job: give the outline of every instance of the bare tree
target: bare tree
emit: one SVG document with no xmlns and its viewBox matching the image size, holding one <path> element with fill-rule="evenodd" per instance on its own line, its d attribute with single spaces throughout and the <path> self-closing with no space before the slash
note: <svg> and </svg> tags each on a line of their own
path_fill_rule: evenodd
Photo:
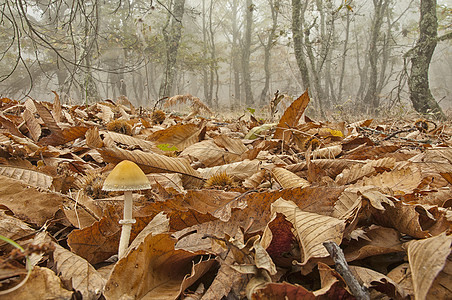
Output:
<svg viewBox="0 0 452 300">
<path fill-rule="evenodd" d="M 206 10 L 206 0 L 202 0 L 202 29 L 204 50 L 203 53 L 203 57 L 206 62 L 208 62 L 208 68 L 203 68 L 204 97 L 206 101 L 209 106 L 218 106 L 218 85 L 219 79 L 218 68 L 218 64 L 216 55 L 215 34 L 213 22 L 213 7 L 214 1 L 210 0 L 209 8 Z M 214 91 L 214 85 L 215 87 L 215 94 Z M 205 19 L 208 17 L 208 20 Z"/>
<path fill-rule="evenodd" d="M 265 81 L 264 86 L 261 92 L 260 101 L 261 105 L 265 103 L 268 96 L 267 94 L 269 89 L 270 81 L 271 77 L 270 66 L 271 51 L 274 45 L 276 36 L 276 31 L 278 22 L 278 18 L 280 7 L 280 0 L 267 0 L 271 10 L 272 24 L 269 34 L 265 43 L 261 41 L 264 45 L 264 61 Z"/>
<path fill-rule="evenodd" d="M 171 11 L 168 11 L 167 20 L 163 30 L 163 34 L 166 46 L 166 52 L 165 69 L 159 91 L 159 96 L 161 97 L 170 96 L 172 92 L 175 77 L 176 67 L 177 55 L 182 33 L 182 19 L 184 14 L 185 0 L 174 0 L 173 6 L 171 7 Z"/>
<path fill-rule="evenodd" d="M 431 60 L 438 41 L 440 41 L 452 38 L 452 32 L 439 37 L 437 32 L 438 26 L 436 11 L 436 0 L 421 0 L 420 7 L 420 18 L 419 27 L 420 33 L 416 45 L 405 56 L 410 57 L 411 63 L 411 72 L 408 80 L 408 84 L 410 92 L 410 99 L 416 111 L 423 114 L 431 113 L 437 118 L 444 120 L 445 116 L 441 108 L 435 100 L 430 90 L 428 71 Z"/>
<path fill-rule="evenodd" d="M 374 8 L 374 13 L 370 27 L 371 32 L 370 37 L 368 56 L 370 70 L 369 79 L 369 83 L 368 88 L 363 100 L 364 104 L 369 107 L 374 111 L 378 108 L 380 101 L 377 92 L 378 78 L 378 64 L 379 54 L 378 43 L 380 39 L 381 33 L 381 29 L 383 22 L 384 17 L 389 6 L 390 0 L 373 0 Z"/>
<path fill-rule="evenodd" d="M 248 105 L 252 105 L 254 102 L 251 84 L 250 58 L 251 54 L 251 45 L 253 22 L 253 12 L 255 8 L 252 0 L 246 0 L 246 4 L 244 8 L 245 24 L 245 28 L 243 41 L 242 52 L 242 59 L 241 61 L 242 67 L 243 85 L 245 93 L 245 103 Z"/>
<path fill-rule="evenodd" d="M 310 85 L 310 80 L 309 71 L 306 60 L 306 55 L 303 50 L 304 40 L 304 30 L 305 14 L 307 7 L 309 1 L 292 0 L 292 26 L 293 40 L 293 44 L 295 55 L 298 67 L 301 73 L 302 84 L 304 89 L 309 89 Z"/>
</svg>

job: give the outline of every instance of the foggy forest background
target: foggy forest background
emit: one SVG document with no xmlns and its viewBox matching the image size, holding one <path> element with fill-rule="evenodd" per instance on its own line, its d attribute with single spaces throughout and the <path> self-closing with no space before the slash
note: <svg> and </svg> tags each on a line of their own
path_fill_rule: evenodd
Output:
<svg viewBox="0 0 452 300">
<path fill-rule="evenodd" d="M 251 0 L 172 0 L 146 1 L 136 0 L 114 1 L 107 0 L 87 1 L 6 0 L 0 7 L 0 96 L 19 99 L 53 100 L 52 90 L 56 91 L 64 103 L 81 105 L 107 99 L 115 100 L 123 94 L 136 106 L 151 107 L 162 97 L 180 94 L 191 94 L 198 97 L 216 111 L 242 111 L 247 108 L 263 111 L 277 91 L 288 99 L 299 96 L 307 87 L 314 104 L 313 108 L 318 115 L 335 115 L 340 117 L 350 113 L 375 113 L 396 115 L 412 109 L 408 87 L 413 50 L 419 38 L 420 1 L 375 0 L 371 1 L 342 1 L 314 0 L 309 1 Z M 429 73 L 431 94 L 448 116 L 452 104 L 452 60 L 451 39 L 438 40 L 430 65 Z M 452 23 L 452 3 L 448 1 L 430 1 L 436 8 L 438 37 L 451 31 Z"/>
</svg>

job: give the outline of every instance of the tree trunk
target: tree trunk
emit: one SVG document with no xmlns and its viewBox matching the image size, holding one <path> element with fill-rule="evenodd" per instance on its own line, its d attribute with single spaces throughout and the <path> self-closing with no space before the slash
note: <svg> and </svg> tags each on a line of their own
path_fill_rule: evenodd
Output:
<svg viewBox="0 0 452 300">
<path fill-rule="evenodd" d="M 340 73 L 338 90 L 338 94 L 337 98 L 339 103 L 338 104 L 343 102 L 342 99 L 343 88 L 343 84 L 345 73 L 346 59 L 347 57 L 348 47 L 350 28 L 350 11 L 348 8 L 346 11 L 346 19 L 345 38 L 343 44 L 342 58 L 341 65 L 341 69 Z"/>
<path fill-rule="evenodd" d="M 211 75 L 212 71 L 205 67 L 202 72 L 203 76 L 204 97 L 207 105 L 212 108 L 212 84 Z M 206 0 L 202 0 L 202 25 L 203 47 L 203 60 L 206 61 L 208 60 L 207 56 L 209 47 L 209 43 L 207 29 L 206 14 L 207 16 L 206 7 Z"/>
<path fill-rule="evenodd" d="M 240 37 L 238 27 L 238 0 L 233 0 L 232 3 L 232 49 L 231 53 L 232 57 L 232 63 L 234 82 L 234 95 L 232 95 L 234 100 L 232 104 L 233 108 L 239 107 L 241 97 L 240 74 L 240 58 L 239 41 Z"/>
<path fill-rule="evenodd" d="M 254 102 L 252 91 L 251 82 L 250 64 L 251 46 L 252 29 L 253 17 L 254 5 L 252 0 L 246 0 L 246 4 L 244 8 L 245 10 L 245 26 L 244 39 L 242 51 L 242 67 L 243 81 L 245 96 L 245 103 L 248 105 L 252 105 Z"/>
<path fill-rule="evenodd" d="M 277 25 L 280 6 L 279 0 L 274 1 L 272 0 L 267 0 L 270 6 L 272 19 L 272 26 L 266 43 L 264 46 L 264 61 L 265 81 L 264 86 L 261 93 L 260 100 L 260 104 L 263 105 L 267 102 L 268 93 L 271 76 L 270 67 L 269 67 L 271 55 L 271 50 L 274 44 L 275 36 Z"/>
<path fill-rule="evenodd" d="M 364 104 L 374 112 L 378 107 L 380 103 L 378 93 L 377 95 L 378 73 L 378 63 L 379 53 L 377 45 L 380 37 L 380 30 L 383 22 L 383 18 L 386 10 L 389 4 L 389 0 L 374 0 L 374 11 L 375 11 L 371 25 L 371 36 L 368 57 L 370 69 L 369 80 L 369 85 L 365 96 L 363 100 Z"/>
<path fill-rule="evenodd" d="M 182 21 L 184 10 L 185 0 L 175 0 L 173 5 L 172 12 L 168 14 L 168 18 L 167 23 L 163 30 L 163 34 L 166 46 L 166 64 L 165 69 L 159 91 L 159 97 L 170 96 L 173 90 L 173 86 L 175 78 L 177 57 L 178 50 L 181 37 L 182 33 Z M 168 27 L 171 19 L 171 24 L 169 30 Z"/>
<path fill-rule="evenodd" d="M 216 53 L 215 37 L 215 33 L 213 29 L 213 19 L 212 21 L 213 13 L 213 5 L 215 1 L 211 0 L 209 10 L 209 27 L 211 58 L 211 64 L 210 68 L 211 72 L 211 94 L 213 98 L 212 103 L 215 108 L 218 108 L 219 94 L 219 80 L 218 65 Z M 215 81 L 215 97 L 213 91 L 214 83 Z"/>
<path fill-rule="evenodd" d="M 292 30 L 294 42 L 294 52 L 298 67 L 301 73 L 301 77 L 303 86 L 303 89 L 309 89 L 310 85 L 310 78 L 306 60 L 306 56 L 303 50 L 304 40 L 303 26 L 304 20 L 304 14 L 306 10 L 307 5 L 307 1 L 301 2 L 301 0 L 292 0 Z"/>
<path fill-rule="evenodd" d="M 435 100 L 430 90 L 428 73 L 429 67 L 437 42 L 437 28 L 438 26 L 436 12 L 436 0 L 421 0 L 420 9 L 420 20 L 419 24 L 420 34 L 419 38 L 414 48 L 410 50 L 411 56 L 411 73 L 408 82 L 410 93 L 410 99 L 416 111 L 423 114 L 431 113 L 437 118 L 444 120 L 445 116 L 441 108 Z"/>
</svg>

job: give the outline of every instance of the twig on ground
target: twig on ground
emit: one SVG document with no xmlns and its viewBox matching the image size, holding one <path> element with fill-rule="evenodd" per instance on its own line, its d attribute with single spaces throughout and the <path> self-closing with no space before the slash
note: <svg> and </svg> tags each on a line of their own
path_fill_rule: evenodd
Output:
<svg viewBox="0 0 452 300">
<path fill-rule="evenodd" d="M 382 131 L 366 127 L 357 127 L 363 130 L 384 135 L 388 135 L 382 140 L 387 140 L 393 137 L 395 137 L 399 139 L 411 142 L 429 144 L 433 142 L 429 140 L 416 140 L 403 137 L 398 137 L 394 136 L 402 132 L 408 132 L 411 130 L 403 130 L 397 131 L 389 135 L 386 133 Z"/>
<path fill-rule="evenodd" d="M 357 280 L 351 272 L 349 268 L 343 252 L 341 248 L 334 242 L 324 242 L 323 245 L 329 253 L 335 264 L 336 271 L 342 276 L 350 289 L 351 293 L 359 300 L 370 300 L 369 294 L 366 288 L 360 285 Z"/>
</svg>

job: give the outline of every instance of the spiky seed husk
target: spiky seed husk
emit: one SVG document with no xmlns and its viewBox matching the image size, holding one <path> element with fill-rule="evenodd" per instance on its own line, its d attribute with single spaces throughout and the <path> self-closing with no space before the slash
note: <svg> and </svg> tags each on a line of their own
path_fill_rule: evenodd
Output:
<svg viewBox="0 0 452 300">
<path fill-rule="evenodd" d="M 153 123 L 156 124 L 161 124 L 165 120 L 166 116 L 164 112 L 160 110 L 157 110 L 152 113 L 152 117 L 151 118 Z"/>
<path fill-rule="evenodd" d="M 120 119 L 116 119 L 106 124 L 107 130 L 116 132 L 128 135 L 132 135 L 132 127 L 126 120 Z"/>
<path fill-rule="evenodd" d="M 101 174 L 96 172 L 92 172 L 88 173 L 83 177 L 78 180 L 78 187 L 87 195 L 94 199 L 98 199 L 105 198 L 108 196 L 108 192 L 102 190 L 103 184 L 105 180 L 106 176 L 105 174 Z"/>
<path fill-rule="evenodd" d="M 233 183 L 233 179 L 225 172 L 218 172 L 213 175 L 206 181 L 205 186 L 206 187 L 216 187 L 214 186 L 222 187 L 231 186 Z"/>
</svg>

